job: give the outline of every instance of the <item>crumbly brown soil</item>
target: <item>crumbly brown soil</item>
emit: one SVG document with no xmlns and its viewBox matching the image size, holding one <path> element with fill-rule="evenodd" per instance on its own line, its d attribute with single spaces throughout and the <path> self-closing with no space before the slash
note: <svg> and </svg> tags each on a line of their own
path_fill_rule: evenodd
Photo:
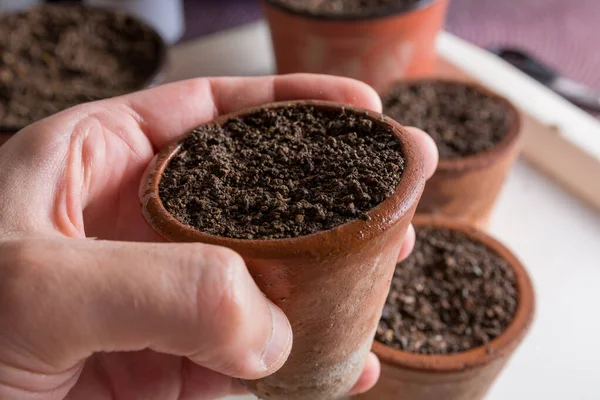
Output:
<svg viewBox="0 0 600 400">
<path fill-rule="evenodd" d="M 181 150 L 171 161 L 164 173 L 159 188 L 160 197 L 166 209 L 180 221 L 203 232 L 219 236 L 247 239 L 270 239 L 296 237 L 330 229 L 355 219 L 368 219 L 368 212 L 391 195 L 399 184 L 404 167 L 404 161 L 399 140 L 389 128 L 374 122 L 369 116 L 348 111 L 330 111 L 308 106 L 296 106 L 259 111 L 245 117 L 231 119 L 221 126 L 207 125 L 199 127 L 183 143 Z"/>
<path fill-rule="evenodd" d="M 490 150 L 506 137 L 513 121 L 505 103 L 476 88 L 451 82 L 417 82 L 412 84 L 400 83 L 383 95 L 384 113 L 405 126 L 416 126 L 427 132 L 436 142 L 441 158 L 448 159 L 472 155 Z"/>
<path fill-rule="evenodd" d="M 460 352 L 484 345 L 500 335 L 512 323 L 518 302 L 518 294 L 514 273 L 506 261 L 484 245 L 474 241 L 462 233 L 445 229 L 429 228 L 417 228 L 417 240 L 415 249 L 408 259 L 397 265 L 389 295 L 377 330 L 376 339 L 389 346 L 412 353 L 429 354 L 448 354 Z"/>
<path fill-rule="evenodd" d="M 151 29 L 120 13 L 88 9 L 74 5 L 48 5 L 17 13 L 7 14 L 0 17 L 0 125 L 5 126 L 21 127 L 79 103 L 120 95 L 140 88 L 150 79 L 158 61 L 159 49 L 159 39 Z"/>
<path fill-rule="evenodd" d="M 391 9 L 396 9 L 405 6 L 409 6 L 416 3 L 421 0 L 271 0 L 272 2 L 280 4 L 293 10 L 308 12 L 315 15 L 331 15 L 354 16 L 369 15 Z"/>
</svg>

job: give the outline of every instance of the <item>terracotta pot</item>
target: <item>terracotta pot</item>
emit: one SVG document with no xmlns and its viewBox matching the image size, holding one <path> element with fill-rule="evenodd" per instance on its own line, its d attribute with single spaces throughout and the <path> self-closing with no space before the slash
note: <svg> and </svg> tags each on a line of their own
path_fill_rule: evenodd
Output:
<svg viewBox="0 0 600 400">
<path fill-rule="evenodd" d="M 159 33 L 153 28 L 142 20 L 130 15 L 131 18 L 135 20 L 140 24 L 146 26 L 154 32 L 158 45 L 157 61 L 153 71 L 145 81 L 132 91 L 135 91 L 150 88 L 163 83 L 165 79 L 168 59 L 168 49 L 166 44 Z M 24 128 L 24 126 L 9 126 L 0 124 L 0 147 L 4 143 L 20 130 Z M 88 8 L 98 9 L 102 10 L 115 11 L 102 7 L 85 6 Z"/>
<path fill-rule="evenodd" d="M 519 152 L 519 146 L 522 135 L 522 125 L 520 113 L 511 102 L 486 88 L 478 84 L 446 79 L 421 79 L 417 81 L 451 82 L 472 87 L 493 97 L 505 104 L 510 122 L 509 130 L 504 139 L 489 151 L 469 156 L 450 159 L 440 159 L 438 167 L 432 178 L 427 181 L 426 187 L 417 209 L 418 214 L 439 214 L 459 219 L 484 229 L 487 228 L 493 208 L 511 167 Z M 410 84 L 414 80 L 405 82 Z"/>
<path fill-rule="evenodd" d="M 410 6 L 393 7 L 385 12 L 357 17 L 329 16 L 315 16 L 305 12 L 295 11 L 280 5 L 271 0 L 265 0 L 264 5 L 265 13 L 270 26 L 278 73 L 283 74 L 299 72 L 310 72 L 346 76 L 362 80 L 379 90 L 385 88 L 389 82 L 404 78 L 433 75 L 436 67 L 435 40 L 443 25 L 449 0 L 422 0 Z"/>
<path fill-rule="evenodd" d="M 381 378 L 373 389 L 365 394 L 353 397 L 357 400 L 475 400 L 483 398 L 515 350 L 528 332 L 534 318 L 535 304 L 534 290 L 529 276 L 519 260 L 503 245 L 482 231 L 464 223 L 445 218 L 429 216 L 417 216 L 413 222 L 417 226 L 427 226 L 442 227 L 460 231 L 491 248 L 506 260 L 515 272 L 516 282 L 519 294 L 519 301 L 513 322 L 504 333 L 486 345 L 465 352 L 449 355 L 424 355 L 405 352 L 374 342 L 372 350 L 377 354 L 382 364 Z"/>
<path fill-rule="evenodd" d="M 219 237 L 203 233 L 180 223 L 165 210 L 159 197 L 158 186 L 163 172 L 171 159 L 180 149 L 181 139 L 168 146 L 153 160 L 141 184 L 140 195 L 143 213 L 150 225 L 167 240 L 179 242 L 201 242 L 228 247 L 239 253 L 245 260 L 248 268 L 261 290 L 286 313 L 291 323 L 294 336 L 293 349 L 287 362 L 278 372 L 264 379 L 246 382 L 247 387 L 261 398 L 328 400 L 341 396 L 353 386 L 362 371 L 390 284 L 397 256 L 424 185 L 424 167 L 421 152 L 417 145 L 399 124 L 377 113 L 320 101 L 299 101 L 270 104 L 262 107 L 282 107 L 294 105 L 305 105 L 367 115 L 374 123 L 390 126 L 401 142 L 406 161 L 404 175 L 394 194 L 369 212 L 370 221 L 355 220 L 327 231 L 289 239 L 265 240 L 248 240 Z M 251 109 L 221 117 L 210 123 L 219 124 L 234 116 L 242 116 L 257 110 Z"/>
</svg>

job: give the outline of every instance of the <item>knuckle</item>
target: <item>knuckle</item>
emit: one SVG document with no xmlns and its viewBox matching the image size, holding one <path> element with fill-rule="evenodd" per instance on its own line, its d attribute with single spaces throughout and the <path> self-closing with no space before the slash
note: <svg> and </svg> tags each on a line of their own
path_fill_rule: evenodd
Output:
<svg viewBox="0 0 600 400">
<path fill-rule="evenodd" d="M 221 249 L 214 254 L 214 266 L 209 267 L 214 274 L 213 278 L 216 282 L 213 300 L 215 314 L 223 316 L 223 319 L 231 321 L 231 325 L 237 326 L 238 323 L 242 323 L 244 306 L 244 298 L 248 288 L 248 274 L 243 259 L 236 253 L 228 249 Z"/>
<path fill-rule="evenodd" d="M 245 263 L 243 259 L 239 254 L 232 250 L 227 248 L 215 247 L 212 252 L 214 259 L 215 263 L 219 265 L 224 268 L 237 269 L 246 269 Z"/>
<path fill-rule="evenodd" d="M 252 281 L 241 256 L 231 250 L 222 248 L 214 248 L 207 259 L 207 268 L 201 279 L 204 279 L 202 293 L 199 293 L 199 302 L 198 306 L 200 310 L 209 310 L 207 314 L 211 316 L 212 324 L 219 333 L 218 337 L 223 346 L 227 347 L 240 342 L 244 335 L 244 330 L 249 322 L 248 301 L 248 291 L 252 289 Z"/>
<path fill-rule="evenodd" d="M 229 249 L 207 245 L 187 245 L 183 246 L 178 245 L 177 249 L 178 255 L 177 280 L 183 280 L 184 296 L 195 296 L 192 308 L 187 309 L 194 314 L 187 316 L 195 319 L 200 325 L 210 326 L 234 319 L 240 314 L 240 310 L 243 306 L 240 296 L 247 285 L 244 274 L 246 274 L 244 261 L 238 254 Z"/>
<path fill-rule="evenodd" d="M 244 376 L 256 366 L 255 336 L 252 328 L 253 308 L 256 312 L 255 285 L 241 256 L 232 250 L 215 246 L 204 245 L 200 248 L 194 244 L 183 257 L 184 268 L 190 273 L 188 277 L 193 276 L 193 280 L 189 282 L 194 288 L 195 301 L 193 307 L 187 310 L 194 313 L 188 317 L 196 320 L 195 326 L 201 332 L 199 341 L 196 335 L 191 348 L 192 358 L 201 364 L 232 376 Z M 267 342 L 260 338 L 258 342 Z"/>
<path fill-rule="evenodd" d="M 221 317 L 217 323 L 220 333 L 219 343 L 221 348 L 219 359 L 223 362 L 219 369 L 226 371 L 228 375 L 238 377 L 247 377 L 254 373 L 257 366 L 257 355 L 263 352 L 263 347 L 267 342 L 268 337 L 258 337 L 253 325 L 257 323 L 253 318 L 261 318 L 257 315 L 261 310 L 256 309 L 255 294 L 250 292 L 256 290 L 254 284 L 241 257 L 231 250 L 221 256 L 225 262 L 221 265 L 222 277 L 222 284 L 219 299 L 215 313 Z"/>
<path fill-rule="evenodd" d="M 252 364 L 253 349 L 248 348 L 248 332 L 252 316 L 251 292 L 253 283 L 242 258 L 238 254 L 231 250 L 214 246 L 207 246 L 202 253 L 202 262 L 204 266 L 198 275 L 196 305 L 196 313 L 199 323 L 203 328 L 203 336 L 206 340 L 196 350 L 196 354 L 203 362 L 220 371 L 233 376 L 244 375 Z"/>
</svg>

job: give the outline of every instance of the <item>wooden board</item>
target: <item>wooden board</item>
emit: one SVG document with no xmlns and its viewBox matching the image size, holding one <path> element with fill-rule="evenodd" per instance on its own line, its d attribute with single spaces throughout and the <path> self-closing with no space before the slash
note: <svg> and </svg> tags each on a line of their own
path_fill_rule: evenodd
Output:
<svg viewBox="0 0 600 400">
<path fill-rule="evenodd" d="M 522 117 L 524 134 L 522 144 L 522 155 L 525 159 L 561 184 L 575 195 L 594 207 L 600 210 L 600 164 L 598 160 L 580 149 L 562 137 L 558 127 L 544 124 L 526 113 L 522 111 Z M 475 80 L 459 68 L 444 59 L 439 61 L 438 70 L 439 76 L 468 81 Z"/>
</svg>

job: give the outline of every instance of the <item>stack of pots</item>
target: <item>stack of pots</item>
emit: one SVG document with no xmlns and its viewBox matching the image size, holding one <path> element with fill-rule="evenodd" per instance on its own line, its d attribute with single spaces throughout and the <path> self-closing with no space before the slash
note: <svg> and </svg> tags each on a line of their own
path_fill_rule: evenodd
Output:
<svg viewBox="0 0 600 400">
<path fill-rule="evenodd" d="M 416 225 L 445 228 L 462 232 L 472 239 L 485 245 L 505 259 L 514 271 L 519 297 L 519 304 L 512 324 L 498 337 L 488 344 L 465 352 L 449 355 L 420 355 L 397 350 L 375 341 L 372 348 L 382 362 L 382 373 L 380 381 L 370 392 L 354 397 L 361 400 L 405 399 L 410 400 L 478 400 L 484 397 L 498 375 L 527 333 L 534 317 L 535 297 L 530 278 L 521 263 L 507 248 L 484 232 L 488 226 L 491 213 L 510 169 L 518 154 L 522 128 L 520 113 L 509 101 L 477 84 L 460 81 L 449 81 L 480 91 L 502 103 L 506 108 L 509 127 L 504 138 L 490 150 L 476 154 L 449 159 L 441 159 L 437 171 L 427 184 L 417 210 Z M 390 86 L 422 80 L 438 81 L 435 75 L 437 64 L 435 40 L 442 26 L 448 4 L 447 0 L 417 1 L 408 6 L 390 8 L 387 12 L 359 16 L 321 15 L 293 9 L 275 0 L 264 0 L 264 9 L 271 31 L 278 73 L 312 72 L 352 77 L 368 83 L 383 94 Z"/>
<path fill-rule="evenodd" d="M 443 25 L 449 0 L 427 0 L 408 2 L 399 2 L 397 6 L 391 5 L 381 11 L 360 15 L 348 15 L 331 13 L 321 14 L 293 8 L 277 0 L 264 0 L 263 4 L 266 18 L 269 24 L 278 73 L 283 74 L 299 72 L 319 73 L 351 77 L 369 84 L 381 93 L 401 81 L 409 82 L 422 79 L 430 79 L 436 73 L 437 61 L 435 41 Z M 425 214 L 439 214 L 459 219 L 483 228 L 487 228 L 491 212 L 512 164 L 517 155 L 521 129 L 519 113 L 510 102 L 480 86 L 464 83 L 468 86 L 474 86 L 505 103 L 511 120 L 510 130 L 505 139 L 491 151 L 471 156 L 440 161 L 438 169 L 434 177 L 428 182 L 417 212 Z"/>
</svg>

